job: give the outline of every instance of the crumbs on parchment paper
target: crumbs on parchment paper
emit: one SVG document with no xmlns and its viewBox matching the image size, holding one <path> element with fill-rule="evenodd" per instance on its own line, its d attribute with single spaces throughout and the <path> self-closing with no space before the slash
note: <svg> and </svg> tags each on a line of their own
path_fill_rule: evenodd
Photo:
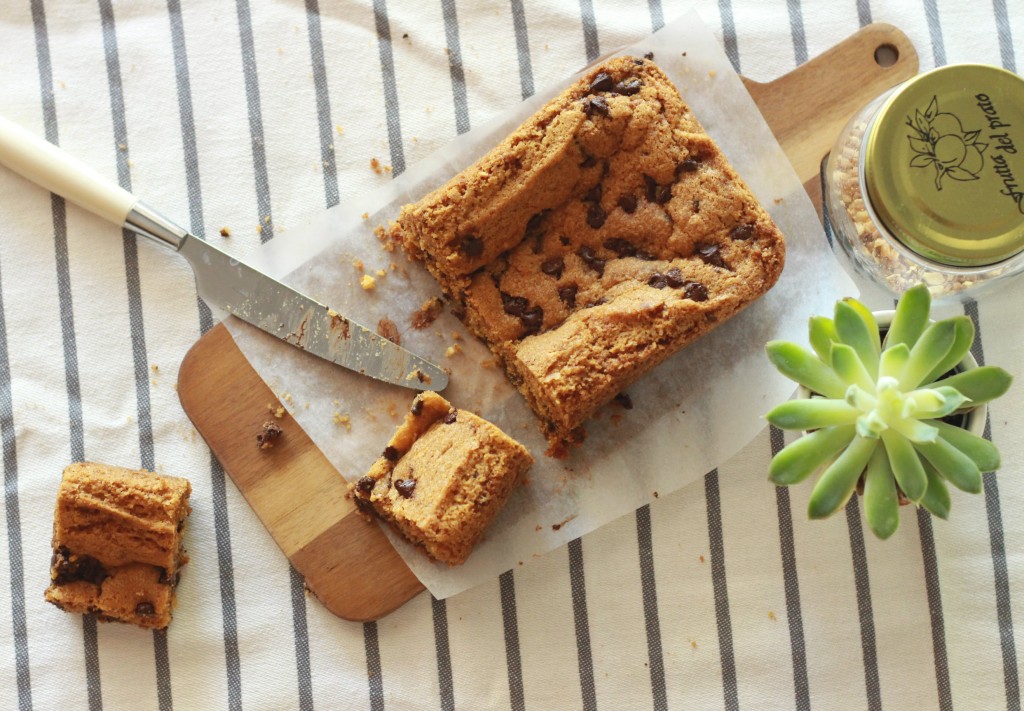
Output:
<svg viewBox="0 0 1024 711">
<path fill-rule="evenodd" d="M 421 304 L 418 310 L 412 314 L 410 320 L 413 328 L 419 330 L 426 328 L 432 324 L 441 314 L 443 303 L 439 297 L 432 297 Z"/>
</svg>

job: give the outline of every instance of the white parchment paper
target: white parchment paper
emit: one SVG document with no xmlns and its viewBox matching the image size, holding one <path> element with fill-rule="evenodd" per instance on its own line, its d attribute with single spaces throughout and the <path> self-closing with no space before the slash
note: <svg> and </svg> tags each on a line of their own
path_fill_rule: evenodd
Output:
<svg viewBox="0 0 1024 711">
<path fill-rule="evenodd" d="M 622 53 L 640 55 L 651 51 L 705 127 L 774 218 L 787 239 L 787 264 L 777 287 L 747 310 L 673 357 L 628 390 L 635 407 L 629 411 L 610 405 L 587 425 L 588 438 L 565 462 L 547 458 L 536 418 L 491 359 L 489 351 L 447 311 L 427 330 L 412 330 L 409 318 L 424 300 L 441 292 L 426 270 L 399 253 L 387 254 L 371 230 L 395 218 L 402 204 L 416 200 L 477 159 L 575 77 L 537 95 L 498 120 L 468 132 L 363 200 L 326 211 L 307 227 L 270 242 L 254 265 L 372 329 L 382 317 L 396 322 L 402 334 L 402 345 L 452 370 L 451 382 L 444 394 L 456 406 L 477 412 L 525 444 L 537 458 L 526 486 L 518 487 L 503 512 L 464 566 L 453 568 L 435 563 L 387 530 L 406 563 L 435 597 L 444 598 L 479 584 L 693 481 L 731 457 L 763 428 L 762 414 L 792 393 L 792 384 L 776 373 L 763 354 L 764 342 L 778 337 L 805 343 L 808 315 L 829 312 L 835 299 L 856 291 L 829 252 L 813 207 L 789 163 L 715 39 L 693 11 Z M 284 344 L 233 318 L 227 326 L 247 358 L 337 469 L 351 481 L 364 474 L 381 451 L 413 399 L 414 392 L 362 377 Z M 353 260 L 358 258 L 369 275 L 385 269 L 373 291 L 362 290 Z M 445 356 L 452 343 L 459 343 L 461 353 Z M 338 422 L 339 416 L 350 418 L 349 427 Z"/>
</svg>

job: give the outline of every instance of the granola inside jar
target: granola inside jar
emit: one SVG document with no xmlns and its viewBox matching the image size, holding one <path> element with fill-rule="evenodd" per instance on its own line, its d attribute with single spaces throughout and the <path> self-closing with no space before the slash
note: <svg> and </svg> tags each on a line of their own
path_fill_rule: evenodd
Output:
<svg viewBox="0 0 1024 711">
<path fill-rule="evenodd" d="M 1024 271 L 1024 79 L 1000 68 L 982 65 L 951 65 L 922 74 L 886 92 L 859 111 L 843 130 L 822 168 L 825 225 L 832 247 L 844 254 L 855 275 L 864 276 L 898 294 L 923 281 L 936 297 L 955 295 L 1006 282 Z"/>
</svg>

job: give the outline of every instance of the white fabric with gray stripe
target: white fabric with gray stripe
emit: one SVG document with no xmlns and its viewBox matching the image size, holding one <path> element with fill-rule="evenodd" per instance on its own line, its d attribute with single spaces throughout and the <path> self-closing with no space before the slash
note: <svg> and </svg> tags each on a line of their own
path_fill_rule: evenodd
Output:
<svg viewBox="0 0 1024 711">
<path fill-rule="evenodd" d="M 785 443 L 781 431 L 767 431 L 703 481 L 480 587 L 442 602 L 422 595 L 380 622 L 361 625 L 337 620 L 304 593 L 303 585 L 182 414 L 173 385 L 187 347 L 214 324 L 185 264 L 0 170 L 0 438 L 5 472 L 0 554 L 0 709 L 367 708 L 1020 709 L 1020 651 L 1024 643 L 1024 519 L 1024 428 L 1010 416 L 1024 410 L 1024 387 L 992 406 L 988 433 L 1004 452 L 1004 471 L 987 477 L 984 496 L 956 496 L 951 524 L 905 510 L 900 533 L 883 545 L 867 534 L 856 506 L 826 523 L 805 521 L 806 489 L 774 490 L 763 479 L 768 457 Z M 669 0 L 563 0 L 295 3 L 25 0 L 0 6 L 0 65 L 6 93 L 1 113 L 67 149 L 204 236 L 231 225 L 230 249 L 244 258 L 325 207 L 352 200 L 389 178 L 368 168 L 373 157 L 401 172 L 463 131 L 563 77 L 606 50 L 634 42 L 690 6 Z M 193 559 L 183 575 L 175 621 L 166 636 L 64 615 L 45 603 L 54 494 L 64 464 L 86 458 L 190 476 L 195 505 L 187 541 Z M 823 2 L 706 0 L 696 5 L 742 73 L 763 81 L 779 76 L 873 20 L 897 24 L 913 39 L 923 68 L 977 60 L 1013 69 L 1024 54 L 1024 0 L 963 3 L 929 0 Z M 966 305 L 979 329 L 976 359 L 1015 368 L 1024 358 L 1019 312 L 1006 300 Z"/>
</svg>

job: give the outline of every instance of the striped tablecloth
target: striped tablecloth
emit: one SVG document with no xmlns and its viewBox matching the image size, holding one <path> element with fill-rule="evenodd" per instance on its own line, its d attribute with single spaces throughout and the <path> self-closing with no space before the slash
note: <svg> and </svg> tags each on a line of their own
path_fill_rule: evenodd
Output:
<svg viewBox="0 0 1024 711">
<path fill-rule="evenodd" d="M 1024 648 L 1024 452 L 1024 385 L 991 407 L 989 432 L 1004 454 L 1004 470 L 986 476 L 983 496 L 954 495 L 952 522 L 940 522 L 907 507 L 897 536 L 882 545 L 871 536 L 856 505 L 825 523 L 804 520 L 808 487 L 776 491 L 765 482 L 765 465 L 783 438 L 766 430 L 738 456 L 696 484 L 471 591 L 440 602 L 424 594 L 376 624 L 336 620 L 311 597 L 182 413 L 175 390 L 176 370 L 187 348 L 214 323 L 183 260 L 131 237 L 0 169 L 0 423 L 4 484 L 0 555 L 0 709 L 341 708 L 398 709 L 1020 709 L 1020 661 Z M 458 134 L 562 78 L 603 52 L 635 41 L 690 7 L 675 0 L 406 0 L 237 2 L 8 0 L 0 5 L 0 113 L 62 145 L 165 212 L 245 258 L 325 207 L 349 200 L 391 178 L 370 168 L 375 158 L 396 175 Z M 175 621 L 166 636 L 63 614 L 45 603 L 54 495 L 62 467 L 82 458 L 188 475 L 194 488 L 189 550 Z M 951 0 L 706 0 L 696 5 L 742 73 L 764 81 L 784 73 L 874 20 L 900 25 L 919 49 L 922 69 L 953 62 L 986 62 L 1013 70 L 1024 55 L 1024 0 L 962 3 Z M 1023 283 L 1007 296 L 965 305 L 981 332 L 974 356 L 1024 373 Z"/>
</svg>

